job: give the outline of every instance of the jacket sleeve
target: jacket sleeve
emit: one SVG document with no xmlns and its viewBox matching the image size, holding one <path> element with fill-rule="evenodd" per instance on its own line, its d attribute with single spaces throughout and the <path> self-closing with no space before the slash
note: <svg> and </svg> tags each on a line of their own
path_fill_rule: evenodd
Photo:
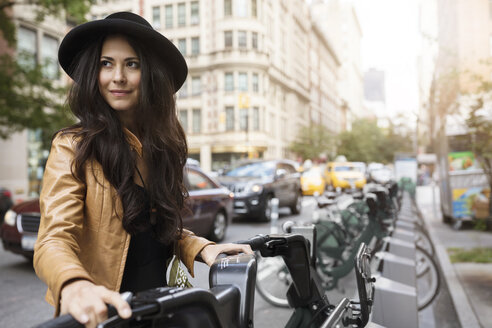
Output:
<svg viewBox="0 0 492 328">
<path fill-rule="evenodd" d="M 40 198 L 40 205 L 41 219 L 37 241 L 35 245 L 33 265 L 37 274 L 47 285 L 52 294 L 47 296 L 47 300 L 52 300 L 56 308 L 56 315 L 58 315 L 60 307 L 61 288 L 67 282 L 73 279 L 84 279 L 92 281 L 90 276 L 79 260 L 78 255 L 80 250 L 78 241 L 82 232 L 84 217 L 84 206 L 86 190 L 85 184 L 73 177 L 71 168 L 75 145 L 71 134 L 60 136 L 56 136 L 53 141 L 45 170 Z"/>
<path fill-rule="evenodd" d="M 194 233 L 186 229 L 183 229 L 182 238 L 178 242 L 178 256 L 183 263 L 187 268 L 192 277 L 194 277 L 194 262 L 197 256 L 202 250 L 206 246 L 215 244 L 215 243 L 204 238 L 196 236 Z"/>
</svg>

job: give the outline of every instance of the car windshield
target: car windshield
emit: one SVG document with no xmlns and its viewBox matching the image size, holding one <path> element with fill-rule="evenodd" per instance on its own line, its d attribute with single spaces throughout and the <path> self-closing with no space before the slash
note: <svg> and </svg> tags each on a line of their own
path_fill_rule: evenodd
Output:
<svg viewBox="0 0 492 328">
<path fill-rule="evenodd" d="M 359 172 L 360 170 L 359 168 L 352 166 L 336 166 L 334 169 L 334 171 L 340 172 L 349 171 L 355 171 Z"/>
<path fill-rule="evenodd" d="M 317 177 L 321 176 L 321 170 L 318 168 L 312 168 L 312 169 L 305 171 L 301 174 L 305 177 Z"/>
<path fill-rule="evenodd" d="M 258 162 L 256 163 L 252 163 L 240 166 L 226 173 L 226 176 L 239 177 L 261 177 L 270 176 L 274 175 L 275 169 L 275 162 Z"/>
</svg>

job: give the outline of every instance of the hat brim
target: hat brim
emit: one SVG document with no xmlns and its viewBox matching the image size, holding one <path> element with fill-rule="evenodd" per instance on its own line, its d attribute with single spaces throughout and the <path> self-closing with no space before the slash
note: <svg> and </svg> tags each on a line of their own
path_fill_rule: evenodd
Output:
<svg viewBox="0 0 492 328">
<path fill-rule="evenodd" d="M 179 50 L 175 47 L 173 43 L 160 33 L 151 28 L 142 25 L 125 19 L 112 18 L 92 21 L 78 26 L 69 31 L 61 43 L 59 48 L 58 55 L 59 62 L 61 66 L 68 75 L 72 77 L 74 67 L 73 62 L 78 53 L 84 49 L 92 42 L 102 35 L 115 34 L 130 35 L 146 45 L 153 51 L 157 53 L 158 57 L 168 69 L 173 77 L 175 92 L 177 92 L 183 84 L 186 79 L 188 70 L 186 62 Z"/>
</svg>

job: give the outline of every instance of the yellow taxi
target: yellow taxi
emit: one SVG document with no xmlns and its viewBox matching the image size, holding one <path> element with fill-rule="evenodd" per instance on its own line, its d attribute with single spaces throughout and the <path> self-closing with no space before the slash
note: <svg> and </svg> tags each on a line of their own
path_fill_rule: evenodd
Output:
<svg viewBox="0 0 492 328">
<path fill-rule="evenodd" d="M 316 191 L 320 194 L 324 193 L 326 183 L 323 174 L 323 169 L 317 166 L 315 166 L 305 171 L 304 170 L 301 176 L 301 186 L 303 195 L 313 195 Z"/>
<path fill-rule="evenodd" d="M 366 183 L 365 175 L 359 163 L 349 162 L 329 162 L 326 166 L 324 173 L 325 178 L 327 186 L 331 187 L 334 189 L 362 189 Z"/>
</svg>

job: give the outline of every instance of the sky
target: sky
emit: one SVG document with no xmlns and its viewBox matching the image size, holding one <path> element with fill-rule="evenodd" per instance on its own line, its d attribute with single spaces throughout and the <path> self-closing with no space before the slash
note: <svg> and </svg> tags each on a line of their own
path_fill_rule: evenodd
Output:
<svg viewBox="0 0 492 328">
<path fill-rule="evenodd" d="M 393 116 L 397 113 L 402 112 L 406 113 L 418 111 L 417 55 L 419 47 L 418 34 L 418 1 L 414 0 L 354 0 L 363 35 L 362 42 L 362 61 L 363 73 L 370 68 L 375 68 L 386 72 L 386 109 L 389 115 Z"/>
</svg>

